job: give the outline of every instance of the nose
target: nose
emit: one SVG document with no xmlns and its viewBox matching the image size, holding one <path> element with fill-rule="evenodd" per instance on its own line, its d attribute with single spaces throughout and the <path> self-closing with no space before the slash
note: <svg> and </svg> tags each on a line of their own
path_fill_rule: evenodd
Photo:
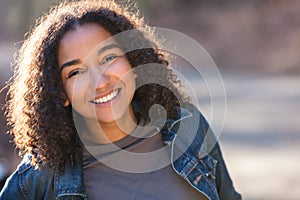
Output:
<svg viewBox="0 0 300 200">
<path fill-rule="evenodd" d="M 91 74 L 90 87 L 93 89 L 101 89 L 106 87 L 110 84 L 111 78 L 105 71 L 101 71 L 103 72 L 92 72 Z"/>
</svg>

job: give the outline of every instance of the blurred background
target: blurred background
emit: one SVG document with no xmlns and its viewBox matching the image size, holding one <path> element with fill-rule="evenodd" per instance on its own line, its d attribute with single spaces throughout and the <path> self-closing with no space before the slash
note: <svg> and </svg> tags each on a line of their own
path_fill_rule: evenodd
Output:
<svg viewBox="0 0 300 200">
<path fill-rule="evenodd" d="M 293 200 L 300 199 L 300 107 L 300 1 L 295 0 L 163 0 L 136 0 L 150 26 L 168 28 L 181 32 L 194 39 L 205 48 L 220 70 L 225 86 L 227 98 L 227 112 L 223 131 L 220 137 L 220 141 L 225 159 L 236 188 L 246 200 L 262 200 L 266 199 L 281 200 Z M 51 0 L 0 0 L 0 87 L 2 88 L 11 75 L 10 64 L 13 60 L 14 53 L 20 46 L 24 34 L 34 22 L 36 17 L 47 11 L 49 5 L 59 1 Z M 6 134 L 7 128 L 2 108 L 0 115 L 0 180 L 5 180 L 6 176 L 14 170 L 19 162 L 18 153 L 11 141 L 12 137 Z M 204 115 L 208 115 L 209 105 L 207 100 L 200 103 Z M 187 77 L 192 74 L 188 67 L 178 66 Z M 4 106 L 6 89 L 4 89 L 0 98 L 0 107 Z M 200 88 L 197 95 L 201 96 Z"/>
</svg>

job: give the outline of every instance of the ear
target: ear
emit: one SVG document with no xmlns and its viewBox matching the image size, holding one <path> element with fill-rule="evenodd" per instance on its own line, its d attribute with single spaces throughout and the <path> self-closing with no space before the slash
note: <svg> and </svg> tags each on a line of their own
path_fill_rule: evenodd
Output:
<svg viewBox="0 0 300 200">
<path fill-rule="evenodd" d="M 134 78 L 135 80 L 138 76 L 136 73 L 133 73 Z"/>
<path fill-rule="evenodd" d="M 68 107 L 70 104 L 69 100 L 67 98 L 64 103 L 64 107 Z"/>
</svg>

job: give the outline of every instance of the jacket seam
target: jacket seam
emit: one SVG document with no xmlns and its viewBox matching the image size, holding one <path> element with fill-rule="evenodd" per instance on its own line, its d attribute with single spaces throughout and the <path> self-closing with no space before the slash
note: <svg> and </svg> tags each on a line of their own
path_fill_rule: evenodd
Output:
<svg viewBox="0 0 300 200">
<path fill-rule="evenodd" d="M 30 195 L 28 191 L 25 183 L 24 182 L 24 178 L 23 174 L 20 174 L 19 186 L 23 195 L 26 200 L 30 200 Z"/>
</svg>

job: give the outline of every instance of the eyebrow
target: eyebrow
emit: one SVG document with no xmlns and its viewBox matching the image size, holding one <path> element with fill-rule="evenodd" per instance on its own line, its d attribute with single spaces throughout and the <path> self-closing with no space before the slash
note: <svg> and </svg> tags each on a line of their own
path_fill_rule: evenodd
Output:
<svg viewBox="0 0 300 200">
<path fill-rule="evenodd" d="M 116 48 L 121 49 L 119 45 L 114 43 L 107 45 L 103 47 L 98 50 L 98 54 L 96 55 L 99 55 L 106 51 L 108 51 L 108 50 Z"/>
<path fill-rule="evenodd" d="M 81 63 L 80 59 L 76 59 L 65 63 L 61 66 L 60 72 L 65 68 L 69 66 L 76 65 L 76 64 L 80 64 Z"/>
<path fill-rule="evenodd" d="M 120 50 L 120 46 L 114 43 L 112 44 L 110 44 L 103 47 L 98 50 L 97 55 L 99 55 L 106 51 L 116 48 L 119 48 Z M 80 64 L 81 62 L 81 60 L 80 59 L 76 59 L 65 63 L 61 66 L 60 72 L 65 68 L 73 65 Z"/>
</svg>

